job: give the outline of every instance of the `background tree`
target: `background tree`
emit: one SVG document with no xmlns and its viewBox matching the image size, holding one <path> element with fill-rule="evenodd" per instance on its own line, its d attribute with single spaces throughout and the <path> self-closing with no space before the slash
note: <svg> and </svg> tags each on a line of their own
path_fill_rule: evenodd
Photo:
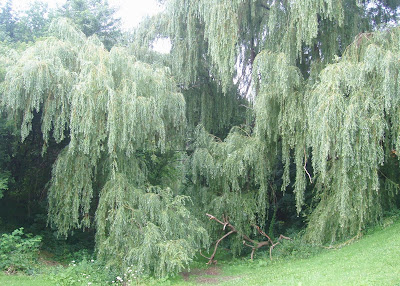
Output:
<svg viewBox="0 0 400 286">
<path fill-rule="evenodd" d="M 49 10 L 47 2 L 38 1 L 34 1 L 27 10 L 23 11 L 17 10 L 13 6 L 13 0 L 9 0 L 1 7 L 0 18 L 0 33 L 2 41 L 15 42 L 30 42 L 37 38 L 44 36 L 44 35 L 47 30 L 53 16 L 53 12 Z"/>
<path fill-rule="evenodd" d="M 87 37 L 96 34 L 103 43 L 107 49 L 109 49 L 118 42 L 121 35 L 120 24 L 121 26 L 121 20 L 115 17 L 115 15 L 117 8 L 110 6 L 107 0 L 67 0 L 65 4 L 57 11 L 60 16 L 70 18 Z"/>
<path fill-rule="evenodd" d="M 38 1 L 37 0 L 32 3 L 27 10 L 22 12 L 20 17 L 18 30 L 22 41 L 32 41 L 36 38 L 39 38 L 44 36 L 51 22 L 54 17 L 54 10 L 50 10 L 46 2 Z"/>
<path fill-rule="evenodd" d="M 0 26 L 1 30 L 0 39 L 2 41 L 9 40 L 14 37 L 15 28 L 16 24 L 16 17 L 13 12 L 12 4 L 12 0 L 8 0 L 2 4 L 0 14 Z"/>
</svg>

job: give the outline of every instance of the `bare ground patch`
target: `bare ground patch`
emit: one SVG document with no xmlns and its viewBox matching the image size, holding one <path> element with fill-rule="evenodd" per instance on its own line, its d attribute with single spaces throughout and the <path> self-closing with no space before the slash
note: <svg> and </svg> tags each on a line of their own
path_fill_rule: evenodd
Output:
<svg viewBox="0 0 400 286">
<path fill-rule="evenodd" d="M 47 266 L 58 266 L 62 265 L 62 264 L 54 260 L 54 254 L 49 252 L 45 250 L 40 250 L 39 255 L 39 262 Z"/>
<path fill-rule="evenodd" d="M 238 276 L 229 276 L 223 275 L 221 270 L 219 267 L 215 266 L 211 266 L 211 267 L 204 269 L 194 269 L 189 272 L 185 271 L 181 273 L 182 276 L 185 281 L 190 281 L 195 282 L 198 284 L 217 284 L 226 281 L 232 280 L 240 277 Z"/>
</svg>

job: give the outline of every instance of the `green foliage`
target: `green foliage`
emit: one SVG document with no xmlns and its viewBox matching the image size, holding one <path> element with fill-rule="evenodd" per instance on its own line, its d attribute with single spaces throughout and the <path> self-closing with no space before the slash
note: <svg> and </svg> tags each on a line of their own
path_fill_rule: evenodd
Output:
<svg viewBox="0 0 400 286">
<path fill-rule="evenodd" d="M 317 247 L 305 241 L 300 235 L 296 235 L 292 240 L 282 240 L 278 246 L 273 249 L 272 254 L 273 259 L 289 259 L 287 260 L 294 259 L 305 259 L 310 258 L 321 253 L 324 250 L 320 247 Z M 269 252 L 264 253 L 265 259 L 269 259 Z"/>
<path fill-rule="evenodd" d="M 24 141 L 32 131 L 36 119 L 40 118 L 44 153 L 52 140 L 60 144 L 67 139 L 68 144 L 59 155 L 54 165 L 48 193 L 49 213 L 49 223 L 58 229 L 59 234 L 66 236 L 75 228 L 90 228 L 96 219 L 96 239 L 98 252 L 105 261 L 121 269 L 131 264 L 138 265 L 159 276 L 180 270 L 191 260 L 197 250 L 208 245 L 207 232 L 185 207 L 186 197 L 174 195 L 169 186 L 179 188 L 181 176 L 169 176 L 174 173 L 181 174 L 182 165 L 172 162 L 168 171 L 160 172 L 158 181 L 148 174 L 149 160 L 156 160 L 156 153 L 162 159 L 173 160 L 183 144 L 183 133 L 186 121 L 184 96 L 178 92 L 167 68 L 155 67 L 138 61 L 124 48 L 115 47 L 108 53 L 96 36 L 88 38 L 66 19 L 60 19 L 52 23 L 50 30 L 53 36 L 37 42 L 23 53 L 19 61 L 9 69 L 2 86 L 4 93 L 2 100 L 3 105 L 21 126 L 21 136 Z M 151 181 L 161 185 L 157 187 L 150 186 Z"/>
<path fill-rule="evenodd" d="M 39 0 L 33 1 L 28 9 L 24 11 L 17 10 L 12 0 L 7 0 L 4 5 L 0 5 L 0 41 L 4 41 L 13 43 L 20 42 L 29 42 L 41 37 L 44 35 L 53 16 L 52 11 L 49 10 L 47 3 Z"/>
<path fill-rule="evenodd" d="M 10 165 L 11 159 L 10 150 L 12 150 L 15 141 L 15 137 L 13 133 L 13 129 L 10 123 L 3 114 L 0 117 L 0 177 L 0 199 L 4 198 L 4 195 L 9 188 L 10 184 L 14 183 L 11 174 L 10 169 Z M 0 72 L 0 78 L 1 76 L 1 70 Z"/>
<path fill-rule="evenodd" d="M 15 25 L 16 20 L 12 10 L 12 0 L 8 0 L 3 4 L 6 4 L 1 6 L 0 21 L 0 40 L 2 41 L 9 40 L 14 37 Z"/>
<path fill-rule="evenodd" d="M 267 210 L 269 208 L 270 198 L 274 191 L 268 178 L 272 171 L 272 167 L 266 157 L 267 152 L 257 138 L 251 136 L 244 130 L 237 128 L 232 130 L 224 142 L 217 141 L 200 126 L 197 133 L 196 149 L 191 158 L 192 182 L 196 185 L 190 194 L 203 211 L 211 214 L 217 217 L 228 216 L 230 221 L 240 233 L 250 234 L 254 231 L 253 224 L 265 225 Z M 240 235 L 232 246 L 235 252 L 240 251 L 243 246 Z M 214 225 L 210 226 L 215 230 L 221 228 Z"/>
<path fill-rule="evenodd" d="M 306 212 L 310 213 L 306 237 L 315 244 L 331 241 L 355 234 L 379 219 L 388 196 L 392 198 L 398 195 L 396 184 L 387 184 L 384 175 L 378 175 L 380 167 L 387 162 L 390 150 L 397 150 L 397 97 L 398 67 L 394 56 L 398 46 L 398 28 L 371 34 L 362 32 L 375 29 L 378 22 L 387 29 L 398 15 L 395 4 L 378 1 L 374 9 L 368 1 L 332 1 L 326 0 L 292 1 L 185 1 L 171 0 L 167 10 L 172 19 L 169 23 L 172 45 L 172 67 L 188 90 L 188 95 L 195 94 L 189 85 L 198 83 L 215 101 L 217 97 L 206 89 L 206 81 L 201 81 L 204 69 L 211 82 L 215 81 L 224 93 L 235 79 L 253 78 L 241 90 L 242 94 L 254 96 L 254 124 L 247 128 L 248 135 L 241 139 L 235 127 L 223 142 L 204 141 L 200 134 L 192 160 L 192 180 L 197 185 L 187 192 L 197 197 L 207 211 L 213 210 L 220 215 L 225 214 L 243 230 L 253 223 L 265 224 L 268 205 L 275 196 L 275 188 L 280 185 L 282 192 L 294 189 L 298 215 L 311 195 L 305 193 L 313 188 L 312 199 L 307 202 Z M 283 163 L 283 172 L 271 170 Z M 191 109 L 202 105 L 195 103 Z M 275 182 L 277 173 L 280 181 Z"/>
<path fill-rule="evenodd" d="M 18 52 L 10 47 L 5 43 L 0 43 L 0 60 L 1 58 L 0 65 L 0 81 L 1 83 L 4 79 L 7 69 L 10 65 L 14 64 L 18 57 Z"/>
<path fill-rule="evenodd" d="M 355 234 L 367 225 L 376 221 L 382 214 L 382 200 L 387 196 L 386 189 L 381 188 L 379 180 L 379 168 L 390 159 L 390 154 L 384 150 L 385 145 L 398 150 L 398 110 L 399 106 L 397 85 L 399 66 L 393 55 L 398 52 L 400 30 L 396 28 L 386 32 L 360 35 L 345 53 L 341 61 L 328 66 L 321 72 L 320 80 L 314 88 L 309 99 L 310 146 L 313 150 L 313 167 L 318 177 L 317 190 L 320 194 L 320 202 L 310 219 L 309 228 L 306 235 L 313 241 L 333 240 L 342 233 Z"/>
<path fill-rule="evenodd" d="M 292 152 L 294 149 L 294 159 L 296 166 L 296 176 L 294 188 L 296 195 L 296 205 L 299 212 L 304 200 L 304 190 L 306 186 L 306 180 L 303 167 L 307 162 L 305 142 L 305 135 L 307 128 L 304 118 L 305 114 L 304 99 L 302 92 L 304 88 L 303 78 L 299 69 L 295 66 L 291 65 L 286 54 L 282 53 L 277 54 L 263 51 L 256 58 L 254 64 L 254 76 L 258 75 L 258 78 L 254 78 L 254 81 L 258 82 L 258 96 L 255 103 L 255 136 L 259 138 L 264 143 L 271 153 L 277 148 L 281 148 L 281 159 L 284 165 L 282 180 L 282 192 L 286 189 L 290 183 L 290 168 L 292 157 Z"/>
<path fill-rule="evenodd" d="M 210 133 L 220 138 L 225 138 L 233 126 L 240 125 L 245 121 L 246 109 L 248 103 L 244 100 L 240 100 L 236 88 L 232 88 L 224 94 L 219 89 L 215 83 L 211 82 L 210 84 L 201 88 L 193 88 L 184 92 L 187 109 L 186 115 L 188 122 L 189 136 L 195 136 L 196 127 L 200 124 Z"/>
<path fill-rule="evenodd" d="M 174 196 L 169 189 L 150 188 L 145 191 L 138 189 L 131 189 L 128 178 L 120 174 L 116 174 L 115 178 L 106 183 L 102 191 L 96 215 L 97 229 L 96 239 L 99 250 L 99 257 L 107 260 L 109 265 L 119 266 L 123 260 L 123 266 L 134 265 L 148 273 L 154 272 L 159 277 L 182 270 L 191 260 L 199 248 L 208 246 L 208 234 L 196 219 L 192 217 L 185 205 L 188 198 L 181 196 Z"/>
<path fill-rule="evenodd" d="M 5 191 L 9 188 L 10 173 L 8 169 L 8 165 L 10 161 L 10 158 L 8 153 L 9 145 L 13 142 L 10 142 L 10 137 L 13 138 L 10 134 L 10 129 L 6 122 L 7 121 L 2 118 L 0 118 L 0 138 L 1 142 L 0 147 L 0 199 L 3 198 L 4 191 Z"/>
<path fill-rule="evenodd" d="M 121 34 L 120 27 L 120 19 L 115 17 L 116 8 L 110 6 L 107 0 L 67 0 L 66 2 L 58 11 L 59 16 L 70 18 L 85 35 L 89 37 L 96 34 L 103 43 L 108 50 L 117 43 Z"/>
<path fill-rule="evenodd" d="M 8 189 L 8 177 L 1 177 L 0 180 L 0 200 L 3 196 L 3 192 Z"/>
<path fill-rule="evenodd" d="M 33 236 L 29 234 L 24 235 L 23 228 L 15 229 L 11 234 L 2 234 L 0 241 L 0 267 L 2 270 L 6 270 L 11 273 L 22 271 L 22 272 L 31 273 L 36 268 L 37 264 L 38 254 L 40 244 L 42 238 L 39 236 Z"/>
<path fill-rule="evenodd" d="M 30 42 L 45 36 L 51 22 L 54 18 L 63 17 L 70 18 L 84 33 L 87 36 L 97 35 L 108 49 L 115 45 L 119 40 L 121 36 L 120 25 L 120 19 L 115 17 L 117 9 L 109 6 L 108 1 L 98 0 L 68 0 L 62 7 L 57 10 L 49 9 L 48 3 L 38 0 L 33 0 L 27 9 L 23 11 L 18 10 L 15 6 L 12 0 L 8 0 L 2 5 L 0 5 L 0 41 L 14 42 Z"/>
<path fill-rule="evenodd" d="M 54 285 L 64 286 L 83 285 L 100 285 L 111 284 L 112 279 L 113 281 L 114 274 L 111 270 L 105 267 L 105 265 L 98 261 L 84 257 L 85 258 L 73 260 L 68 264 L 68 267 L 61 266 L 57 268 L 52 270 L 51 276 L 51 280 Z"/>
</svg>

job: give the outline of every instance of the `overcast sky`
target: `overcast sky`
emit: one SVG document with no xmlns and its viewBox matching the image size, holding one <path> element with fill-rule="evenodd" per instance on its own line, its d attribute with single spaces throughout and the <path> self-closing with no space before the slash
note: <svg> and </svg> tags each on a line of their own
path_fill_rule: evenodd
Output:
<svg viewBox="0 0 400 286">
<path fill-rule="evenodd" d="M 119 10 L 116 16 L 121 18 L 124 29 L 130 29 L 137 25 L 140 21 L 140 20 L 146 16 L 155 14 L 162 10 L 155 0 L 108 0 L 110 6 L 114 6 L 120 9 Z M 21 9 L 28 7 L 29 3 L 35 0 L 14 0 L 13 2 L 15 6 L 19 7 Z M 50 8 L 55 8 L 59 5 L 65 4 L 65 0 L 41 0 L 48 3 Z"/>
</svg>

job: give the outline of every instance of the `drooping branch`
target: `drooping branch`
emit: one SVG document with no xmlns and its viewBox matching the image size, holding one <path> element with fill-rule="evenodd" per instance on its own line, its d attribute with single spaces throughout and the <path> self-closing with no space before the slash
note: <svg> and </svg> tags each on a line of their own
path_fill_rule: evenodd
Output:
<svg viewBox="0 0 400 286">
<path fill-rule="evenodd" d="M 243 238 L 243 245 L 247 246 L 252 248 L 251 256 L 251 260 L 253 260 L 255 251 L 264 246 L 270 245 L 270 258 L 272 261 L 272 249 L 277 245 L 278 245 L 280 240 L 284 239 L 291 240 L 290 238 L 282 235 L 280 235 L 277 242 L 273 243 L 272 239 L 263 231 L 261 229 L 259 226 L 255 225 L 254 226 L 261 235 L 267 238 L 267 240 L 259 242 L 248 237 L 247 235 L 239 233 L 235 227 L 229 222 L 228 217 L 223 216 L 222 221 L 210 214 L 206 214 L 210 219 L 215 221 L 222 225 L 224 231 L 227 227 L 231 230 L 224 235 L 216 242 L 214 250 L 210 257 L 205 256 L 200 252 L 201 255 L 209 260 L 207 263 L 208 265 L 217 263 L 217 260 L 214 260 L 215 255 L 220 242 L 231 234 L 236 233 Z"/>
</svg>

